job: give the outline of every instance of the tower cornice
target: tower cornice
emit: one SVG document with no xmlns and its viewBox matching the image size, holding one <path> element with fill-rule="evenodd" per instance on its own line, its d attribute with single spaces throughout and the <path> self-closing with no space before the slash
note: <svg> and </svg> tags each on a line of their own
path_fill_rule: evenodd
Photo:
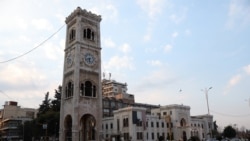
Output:
<svg viewBox="0 0 250 141">
<path fill-rule="evenodd" d="M 74 17 L 81 15 L 84 17 L 93 19 L 98 22 L 100 22 L 102 20 L 100 15 L 97 15 L 91 12 L 84 9 L 82 9 L 79 7 L 77 7 L 66 19 L 65 21 L 67 25 L 69 21 L 70 22 Z"/>
</svg>

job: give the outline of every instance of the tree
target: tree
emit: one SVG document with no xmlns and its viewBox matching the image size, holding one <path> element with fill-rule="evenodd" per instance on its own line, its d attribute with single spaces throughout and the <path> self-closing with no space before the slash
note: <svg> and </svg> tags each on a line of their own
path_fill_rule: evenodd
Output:
<svg viewBox="0 0 250 141">
<path fill-rule="evenodd" d="M 40 106 L 38 110 L 38 118 L 41 114 L 45 114 L 48 110 L 49 111 L 51 107 L 51 102 L 50 104 L 51 99 L 49 99 L 49 93 L 48 91 L 45 95 L 45 98 Z"/>
<path fill-rule="evenodd" d="M 225 127 L 224 131 L 223 132 L 224 137 L 230 138 L 234 138 L 236 135 L 236 131 L 233 127 L 229 125 L 230 126 Z"/>
<path fill-rule="evenodd" d="M 61 98 L 62 88 L 59 84 L 58 89 L 55 90 L 55 93 L 54 98 L 56 99 L 52 100 L 51 104 L 52 108 L 53 111 L 60 112 L 60 110 Z"/>
</svg>

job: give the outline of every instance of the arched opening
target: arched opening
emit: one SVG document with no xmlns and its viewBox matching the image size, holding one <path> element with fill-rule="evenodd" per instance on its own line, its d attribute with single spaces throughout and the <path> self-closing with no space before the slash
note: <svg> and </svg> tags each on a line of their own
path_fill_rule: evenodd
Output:
<svg viewBox="0 0 250 141">
<path fill-rule="evenodd" d="M 65 97 L 68 98 L 73 96 L 73 90 L 74 86 L 72 82 L 70 81 L 69 81 L 66 86 L 66 88 L 65 93 L 66 93 Z"/>
<path fill-rule="evenodd" d="M 186 126 L 186 122 L 184 118 L 182 118 L 180 122 L 181 127 L 185 127 Z"/>
<path fill-rule="evenodd" d="M 83 141 L 95 140 L 96 138 L 96 122 L 95 118 L 91 115 L 89 114 L 87 114 L 83 116 L 82 117 L 80 121 L 81 125 L 80 138 L 80 140 Z"/>
<path fill-rule="evenodd" d="M 87 28 L 83 30 L 83 37 L 90 40 L 94 40 L 94 32 L 89 28 Z"/>
<path fill-rule="evenodd" d="M 67 115 L 64 121 L 65 132 L 64 130 L 65 134 L 65 138 L 67 141 L 71 141 L 72 139 L 72 117 L 69 115 Z"/>
<path fill-rule="evenodd" d="M 187 141 L 187 136 L 185 131 L 183 131 L 183 133 L 182 137 L 183 141 Z"/>
<path fill-rule="evenodd" d="M 76 33 L 75 29 L 71 29 L 70 32 L 69 37 L 69 41 L 71 41 L 75 39 L 75 35 Z"/>
<path fill-rule="evenodd" d="M 89 81 L 85 81 L 85 82 L 80 84 L 80 95 L 83 96 L 92 97 L 96 97 L 96 95 L 97 89 L 95 85 L 94 85 Z"/>
</svg>

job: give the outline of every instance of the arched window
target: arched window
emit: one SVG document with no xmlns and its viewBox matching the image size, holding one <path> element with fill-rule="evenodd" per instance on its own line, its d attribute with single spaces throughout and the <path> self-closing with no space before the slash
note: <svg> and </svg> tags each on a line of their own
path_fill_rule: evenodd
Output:
<svg viewBox="0 0 250 141">
<path fill-rule="evenodd" d="M 83 38 L 91 40 L 94 40 L 94 32 L 89 28 L 87 28 L 83 30 Z"/>
<path fill-rule="evenodd" d="M 70 31 L 69 38 L 70 42 L 71 41 L 75 39 L 75 35 L 76 33 L 75 29 L 71 29 Z"/>
<path fill-rule="evenodd" d="M 94 85 L 89 81 L 85 81 L 85 82 L 80 84 L 80 96 L 95 97 L 96 97 L 96 92 L 97 90 L 95 85 Z"/>
<path fill-rule="evenodd" d="M 70 82 L 72 81 L 68 82 L 66 86 L 65 93 L 66 94 L 65 97 L 68 98 L 73 96 L 73 91 L 74 93 L 73 89 L 74 91 L 74 86 L 72 82 Z"/>
<path fill-rule="evenodd" d="M 186 126 L 186 122 L 184 118 L 182 118 L 180 122 L 181 127 Z"/>
<path fill-rule="evenodd" d="M 86 81 L 85 84 L 85 96 L 92 96 L 92 83 L 90 81 Z"/>
</svg>

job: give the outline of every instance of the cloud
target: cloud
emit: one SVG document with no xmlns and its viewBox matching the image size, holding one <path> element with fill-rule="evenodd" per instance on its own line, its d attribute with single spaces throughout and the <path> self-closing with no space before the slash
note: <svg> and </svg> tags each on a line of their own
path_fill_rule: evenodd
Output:
<svg viewBox="0 0 250 141">
<path fill-rule="evenodd" d="M 62 57 L 64 52 L 63 51 L 62 49 L 61 51 L 60 45 L 59 43 L 59 47 L 57 44 L 53 44 L 52 42 L 49 42 L 45 44 L 43 48 L 44 52 L 44 54 L 48 59 L 53 60 L 61 60 Z"/>
<path fill-rule="evenodd" d="M 151 33 L 149 31 L 148 33 L 144 35 L 143 40 L 147 42 L 151 40 Z"/>
<path fill-rule="evenodd" d="M 138 78 L 142 81 L 138 81 L 136 85 L 134 86 L 135 90 L 137 93 L 146 94 L 146 93 L 150 95 L 154 95 L 156 90 L 160 90 L 162 92 L 156 94 L 164 93 L 164 91 L 166 88 L 167 87 L 174 83 L 175 83 L 176 79 L 177 81 L 175 74 L 172 72 L 165 66 L 165 67 L 158 68 L 155 70 L 153 70 L 146 74 L 141 78 Z M 151 91 L 153 92 L 150 92 Z"/>
<path fill-rule="evenodd" d="M 94 6 L 96 7 L 89 8 L 89 12 L 90 11 L 93 13 L 100 14 L 100 12 L 103 20 L 108 20 L 110 23 L 110 21 L 116 23 L 117 23 L 119 16 L 119 11 L 115 5 L 106 1 L 98 1 L 98 4 Z"/>
<path fill-rule="evenodd" d="M 162 66 L 162 62 L 158 60 L 151 60 L 146 62 L 152 66 L 160 66 L 158 67 Z"/>
<path fill-rule="evenodd" d="M 186 29 L 185 31 L 185 35 L 189 36 L 189 35 L 193 34 L 192 33 L 190 29 Z"/>
<path fill-rule="evenodd" d="M 239 74 L 238 74 L 234 76 L 229 80 L 229 84 L 230 88 L 232 86 L 234 86 L 239 83 L 242 78 L 243 77 Z"/>
<path fill-rule="evenodd" d="M 31 23 L 36 29 L 41 30 L 49 30 L 53 29 L 53 27 L 51 23 L 46 19 L 33 19 L 31 22 Z"/>
<path fill-rule="evenodd" d="M 181 8 L 181 12 L 180 10 L 179 13 L 175 13 L 170 15 L 169 18 L 170 20 L 176 24 L 178 24 L 185 20 L 186 18 L 186 17 L 188 10 L 187 8 Z"/>
<path fill-rule="evenodd" d="M 173 38 L 176 38 L 178 36 L 178 32 L 174 32 L 172 35 Z"/>
<path fill-rule="evenodd" d="M 147 13 L 148 17 L 152 19 L 153 17 L 154 19 L 157 14 L 161 14 L 164 4 L 163 5 L 164 0 L 145 0 L 147 1 L 143 0 L 137 0 L 137 3 L 141 8 L 143 10 Z"/>
<path fill-rule="evenodd" d="M 168 44 L 165 46 L 164 47 L 164 52 L 167 53 L 171 51 L 173 47 L 172 45 Z"/>
<path fill-rule="evenodd" d="M 230 78 L 225 89 L 224 95 L 225 94 L 227 94 L 230 90 L 232 88 L 239 84 L 244 78 L 247 78 L 244 76 L 249 75 L 250 75 L 250 65 L 245 65 L 247 66 L 242 67 L 240 72 L 239 73 L 235 75 Z"/>
<path fill-rule="evenodd" d="M 6 86 L 4 87 L 15 88 L 24 89 L 28 87 L 33 88 L 35 87 L 33 86 L 42 86 L 46 84 L 45 81 L 47 79 L 45 75 L 44 75 L 36 69 L 30 66 L 21 65 L 17 64 L 11 64 L 2 68 L 0 72 L 1 80 L 0 79 L 0 84 Z"/>
<path fill-rule="evenodd" d="M 243 69 L 247 75 L 250 75 L 250 64 L 248 65 L 243 67 Z"/>
<path fill-rule="evenodd" d="M 119 71 L 123 69 L 129 70 L 133 70 L 134 68 L 133 64 L 132 61 L 133 63 L 133 58 L 128 56 L 113 56 L 106 64 L 104 61 L 104 70 L 110 71 L 113 70 L 117 70 Z"/>
<path fill-rule="evenodd" d="M 114 5 L 110 4 L 105 7 L 105 8 L 108 12 L 109 10 L 109 18 L 115 20 L 113 19 L 117 19 L 118 15 L 118 11 L 116 7 Z"/>
<path fill-rule="evenodd" d="M 120 45 L 120 48 L 119 48 L 122 52 L 126 54 L 130 52 L 131 50 L 131 48 L 128 43 L 124 43 L 121 47 Z"/>
<path fill-rule="evenodd" d="M 247 0 L 231 0 L 230 5 L 229 3 L 228 14 L 228 19 L 226 23 L 226 27 L 229 28 L 233 28 L 240 25 L 241 26 L 249 25 L 250 23 L 250 2 Z"/>
<path fill-rule="evenodd" d="M 114 48 L 116 45 L 112 39 L 110 38 L 104 38 L 103 40 L 104 46 L 110 48 Z"/>
</svg>

